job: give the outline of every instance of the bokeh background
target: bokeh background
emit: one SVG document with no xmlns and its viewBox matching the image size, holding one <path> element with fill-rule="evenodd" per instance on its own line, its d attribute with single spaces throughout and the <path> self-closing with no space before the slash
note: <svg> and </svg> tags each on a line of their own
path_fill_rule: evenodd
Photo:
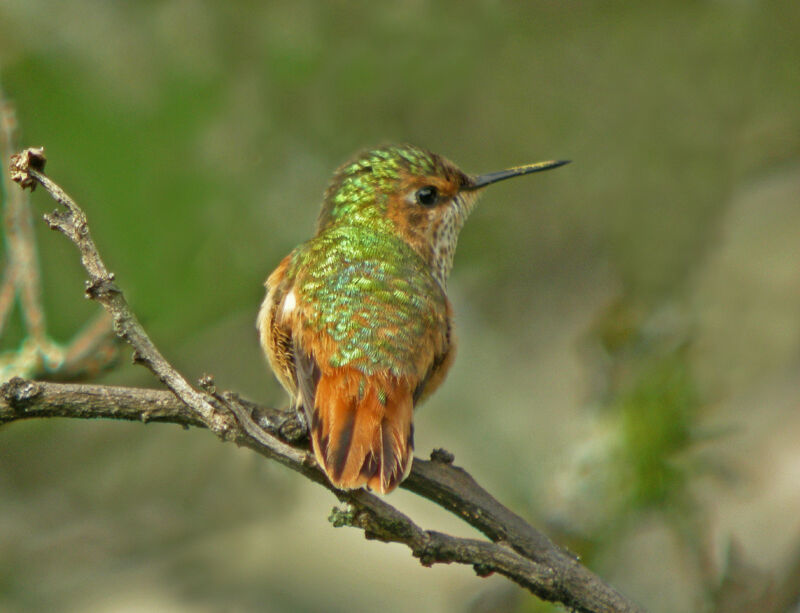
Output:
<svg viewBox="0 0 800 613">
<path fill-rule="evenodd" d="M 46 146 L 49 171 L 86 209 L 96 241 L 134 308 L 162 351 L 192 379 L 213 372 L 219 385 L 269 405 L 286 402 L 257 348 L 253 326 L 266 275 L 293 246 L 310 236 L 326 181 L 337 166 L 364 145 L 409 141 L 444 154 L 472 173 L 540 159 L 572 158 L 568 167 L 492 187 L 464 229 L 450 285 L 461 347 L 447 384 L 416 414 L 418 455 L 442 445 L 500 499 L 582 557 L 599 573 L 652 611 L 796 611 L 800 580 L 800 7 L 796 0 L 593 2 L 408 1 L 404 2 L 139 2 L 0 0 L 0 80 L 18 110 L 22 144 Z M 326 519 L 335 498 L 280 467 L 201 432 L 160 425 L 54 420 L 13 424 L 0 429 L 0 609 L 7 612 L 486 611 L 555 611 L 501 578 L 478 579 L 468 567 L 422 568 L 403 547 L 367 542 L 357 530 L 331 528 Z M 37 224 L 49 330 L 57 341 L 69 339 L 97 310 L 81 296 L 84 276 L 72 245 Z M 403 491 L 390 500 L 425 526 L 470 536 L 471 529 Z M 152 377 L 126 360 L 99 381 L 153 387 Z M 2 334 L 0 348 L 12 352 L 24 339 L 18 320 Z M 38 190 L 32 198 L 37 213 L 55 206 Z"/>
</svg>

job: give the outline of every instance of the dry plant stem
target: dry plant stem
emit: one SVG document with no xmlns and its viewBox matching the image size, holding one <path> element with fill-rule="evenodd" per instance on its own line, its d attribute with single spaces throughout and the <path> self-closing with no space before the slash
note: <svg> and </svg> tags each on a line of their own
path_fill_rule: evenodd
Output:
<svg viewBox="0 0 800 613">
<path fill-rule="evenodd" d="M 101 311 L 86 325 L 84 329 L 75 336 L 67 348 L 65 359 L 66 363 L 77 363 L 83 361 L 100 343 L 107 334 L 112 324 L 111 318 L 107 311 Z"/>
<path fill-rule="evenodd" d="M 13 186 L 9 173 L 3 173 L 4 233 L 6 240 L 8 257 L 0 286 L 0 334 L 18 296 L 27 335 L 26 344 L 33 346 L 38 354 L 38 367 L 33 370 L 22 369 L 30 374 L 45 372 L 49 374 L 70 377 L 99 371 L 113 362 L 116 354 L 115 346 L 111 341 L 110 317 L 101 311 L 91 324 L 64 348 L 51 341 L 48 336 L 42 299 L 40 270 L 32 221 L 30 201 L 25 192 Z M 16 145 L 17 123 L 13 106 L 5 97 L 0 86 L 0 157 L 5 161 L 10 159 Z"/>
<path fill-rule="evenodd" d="M 30 209 L 25 193 L 11 186 L 8 174 L 4 172 L 3 183 L 3 190 L 5 194 L 4 226 L 9 258 L 6 266 L 13 271 L 8 277 L 19 292 L 23 315 L 26 321 L 28 332 L 35 342 L 43 344 L 47 342 L 45 330 L 45 318 L 41 303 L 41 284 Z M 0 90 L 0 153 L 4 161 L 8 160 L 15 146 L 16 122 L 13 109 Z M 6 311 L 0 309 L 0 316 L 6 315 Z M 2 306 L 10 309 L 10 305 L 0 304 Z"/>
<path fill-rule="evenodd" d="M 414 460 L 412 474 L 403 485 L 461 517 L 487 535 L 491 541 L 461 538 L 425 530 L 380 498 L 364 490 L 342 491 L 332 488 L 307 451 L 279 438 L 280 428 L 267 432 L 251 418 L 252 409 L 234 395 L 205 395 L 195 389 L 165 361 L 137 321 L 99 255 L 89 233 L 85 215 L 61 189 L 41 172 L 44 161 L 39 152 L 29 150 L 15 157 L 14 178 L 24 186 L 38 181 L 66 210 L 45 217 L 51 227 L 62 232 L 79 247 L 82 262 L 90 277 L 87 294 L 102 304 L 111 314 L 117 334 L 133 346 L 136 359 L 150 368 L 182 402 L 165 392 L 96 386 L 77 386 L 13 379 L 0 387 L 0 424 L 26 418 L 55 416 L 102 417 L 148 421 L 165 421 L 208 428 L 224 438 L 276 460 L 331 490 L 348 508 L 335 510 L 331 517 L 334 524 L 360 527 L 368 538 L 406 544 L 423 564 L 459 562 L 472 565 L 481 577 L 497 571 L 546 600 L 560 602 L 577 611 L 600 613 L 643 611 L 488 494 L 465 471 L 450 464 L 451 459 L 440 453 L 437 461 Z M 287 417 L 281 412 L 257 406 L 260 423 L 279 424 Z M 232 412 L 215 410 L 223 405 Z M 207 380 L 204 385 L 210 389 L 214 386 Z"/>
<path fill-rule="evenodd" d="M 53 373 L 48 372 L 48 379 L 57 377 L 62 380 L 87 379 L 110 367 L 115 363 L 119 353 L 112 327 L 112 319 L 107 311 L 101 310 L 78 332 L 64 349 L 62 365 Z"/>
<path fill-rule="evenodd" d="M 16 293 L 16 282 L 14 268 L 9 264 L 4 268 L 2 281 L 0 281 L 0 337 L 2 337 L 2 332 L 10 314 L 13 306 Z"/>
</svg>

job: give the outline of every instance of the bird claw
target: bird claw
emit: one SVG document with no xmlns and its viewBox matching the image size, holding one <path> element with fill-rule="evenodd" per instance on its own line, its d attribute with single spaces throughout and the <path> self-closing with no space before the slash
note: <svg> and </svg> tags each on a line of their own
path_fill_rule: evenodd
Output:
<svg viewBox="0 0 800 613">
<path fill-rule="evenodd" d="M 291 443 L 296 443 L 307 437 L 308 433 L 308 429 L 305 422 L 297 412 L 293 411 L 282 411 L 278 413 L 267 413 L 255 408 L 252 413 L 253 420 L 262 428 L 277 435 L 284 440 Z"/>
</svg>

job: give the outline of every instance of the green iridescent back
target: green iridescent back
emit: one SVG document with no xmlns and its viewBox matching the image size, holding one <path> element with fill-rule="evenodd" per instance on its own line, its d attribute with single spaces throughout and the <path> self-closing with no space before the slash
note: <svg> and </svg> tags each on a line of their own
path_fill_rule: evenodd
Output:
<svg viewBox="0 0 800 613">
<path fill-rule="evenodd" d="M 327 358 L 331 367 L 354 366 L 366 374 L 389 371 L 398 376 L 408 375 L 419 359 L 421 343 L 433 333 L 437 338 L 446 338 L 448 328 L 446 297 L 443 289 L 430 273 L 429 267 L 411 247 L 391 233 L 377 232 L 344 224 L 336 224 L 295 250 L 288 273 L 291 278 L 297 275 L 294 286 L 298 303 L 305 305 L 303 325 L 317 333 L 327 333 L 335 342 L 335 352 Z"/>
</svg>

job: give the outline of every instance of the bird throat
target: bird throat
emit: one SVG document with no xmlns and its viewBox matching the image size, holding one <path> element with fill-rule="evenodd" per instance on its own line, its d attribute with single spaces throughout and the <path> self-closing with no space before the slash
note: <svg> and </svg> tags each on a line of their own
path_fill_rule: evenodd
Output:
<svg viewBox="0 0 800 613">
<path fill-rule="evenodd" d="M 463 192 L 456 195 L 449 204 L 447 210 L 436 223 L 433 228 L 431 238 L 431 265 L 432 273 L 444 290 L 446 288 L 447 282 L 453 263 L 459 233 L 474 206 L 478 195 L 468 192 Z"/>
</svg>

